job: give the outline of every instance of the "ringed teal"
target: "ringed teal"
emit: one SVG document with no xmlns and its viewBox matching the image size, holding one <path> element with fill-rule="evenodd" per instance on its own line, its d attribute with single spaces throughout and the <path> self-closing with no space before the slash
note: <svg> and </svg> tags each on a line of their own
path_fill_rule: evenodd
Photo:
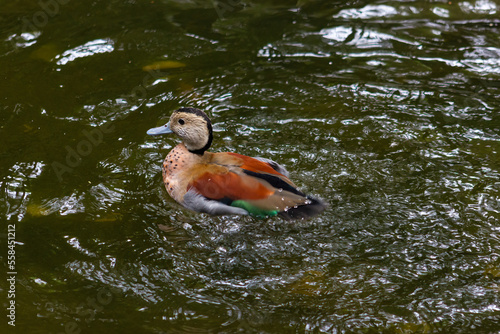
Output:
<svg viewBox="0 0 500 334">
<path fill-rule="evenodd" d="M 231 152 L 215 153 L 207 152 L 213 140 L 212 124 L 209 118 L 203 111 L 193 108 L 182 108 L 173 112 L 167 124 L 148 130 L 147 135 L 157 135 L 173 133 L 182 139 L 182 143 L 175 146 L 165 158 L 162 169 L 163 179 L 167 192 L 173 199 L 186 208 L 199 212 L 215 215 L 249 215 L 259 218 L 271 217 L 278 215 L 285 219 L 305 219 L 321 213 L 327 207 L 325 203 L 301 192 L 288 177 L 288 173 L 284 167 L 271 160 L 263 158 L 254 158 Z"/>
</svg>

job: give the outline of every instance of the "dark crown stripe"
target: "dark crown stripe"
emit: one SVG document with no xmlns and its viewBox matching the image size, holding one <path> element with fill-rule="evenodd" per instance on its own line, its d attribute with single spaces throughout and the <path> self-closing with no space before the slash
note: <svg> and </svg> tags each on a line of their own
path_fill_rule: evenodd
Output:
<svg viewBox="0 0 500 334">
<path fill-rule="evenodd" d="M 177 110 L 177 112 L 179 112 L 190 113 L 201 117 L 204 118 L 207 123 L 211 124 L 211 122 L 209 118 L 206 114 L 206 113 L 196 108 L 186 107 L 184 107 Z"/>
</svg>

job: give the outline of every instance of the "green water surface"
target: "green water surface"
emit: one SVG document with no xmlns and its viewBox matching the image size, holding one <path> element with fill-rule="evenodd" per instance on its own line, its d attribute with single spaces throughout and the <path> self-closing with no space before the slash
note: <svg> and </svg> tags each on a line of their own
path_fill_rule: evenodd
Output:
<svg viewBox="0 0 500 334">
<path fill-rule="evenodd" d="M 0 209 L 1 229 L 0 333 L 500 333 L 500 2 L 491 0 L 438 1 L 200 1 L 8 0 L 0 2 Z M 145 130 L 163 124 L 173 110 L 184 105 L 204 109 L 214 122 L 215 137 L 211 151 L 230 151 L 273 159 L 284 165 L 300 189 L 329 203 L 329 210 L 309 221 L 287 222 L 277 218 L 258 220 L 247 217 L 213 217 L 184 210 L 167 195 L 161 180 L 161 160 L 179 140 L 173 137 L 148 137 Z M 15 328 L 8 319 L 10 302 L 15 300 Z"/>
</svg>

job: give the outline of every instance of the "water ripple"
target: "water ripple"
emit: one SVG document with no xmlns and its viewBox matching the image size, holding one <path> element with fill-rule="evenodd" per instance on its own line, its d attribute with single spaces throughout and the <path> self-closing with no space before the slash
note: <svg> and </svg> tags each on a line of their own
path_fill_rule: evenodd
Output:
<svg viewBox="0 0 500 334">
<path fill-rule="evenodd" d="M 24 306 L 19 326 L 40 332 L 40 317 L 51 332 L 59 332 L 74 322 L 79 330 L 146 333 L 225 332 L 273 333 L 280 332 L 494 332 L 498 330 L 500 180 L 498 109 L 500 55 L 498 6 L 490 0 L 430 3 L 421 1 L 333 4 L 320 1 L 300 1 L 290 5 L 234 1 L 216 9 L 202 2 L 67 3 L 45 26 L 30 32 L 9 25 L 16 13 L 1 4 L 7 15 L 2 24 L 0 74 L 5 77 L 1 110 L 2 175 L 0 187 L 5 198 L 0 204 L 8 220 L 16 224 L 22 274 L 18 275 L 19 304 Z M 290 223 L 276 219 L 257 220 L 247 217 L 213 217 L 184 210 L 166 194 L 161 177 L 161 162 L 168 151 L 179 142 L 175 137 L 151 138 L 144 131 L 165 121 L 173 108 L 193 105 L 207 110 L 215 124 L 213 151 L 230 151 L 271 158 L 288 168 L 297 187 L 331 204 L 324 214 L 310 221 Z M 68 163 L 67 153 L 105 124 L 114 127 L 60 179 L 53 162 Z M 142 69 L 159 62 L 183 66 L 160 69 L 152 75 Z"/>
</svg>

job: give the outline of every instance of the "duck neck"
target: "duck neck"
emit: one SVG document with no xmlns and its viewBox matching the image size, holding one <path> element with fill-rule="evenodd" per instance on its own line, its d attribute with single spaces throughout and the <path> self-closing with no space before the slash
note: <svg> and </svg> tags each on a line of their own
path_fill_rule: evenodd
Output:
<svg viewBox="0 0 500 334">
<path fill-rule="evenodd" d="M 201 148 L 199 149 L 188 149 L 189 152 L 202 156 L 206 150 L 207 151 L 209 149 L 212 143 L 213 139 L 213 133 L 212 126 L 209 122 L 207 125 L 208 131 L 208 136 L 206 144 Z"/>
</svg>

